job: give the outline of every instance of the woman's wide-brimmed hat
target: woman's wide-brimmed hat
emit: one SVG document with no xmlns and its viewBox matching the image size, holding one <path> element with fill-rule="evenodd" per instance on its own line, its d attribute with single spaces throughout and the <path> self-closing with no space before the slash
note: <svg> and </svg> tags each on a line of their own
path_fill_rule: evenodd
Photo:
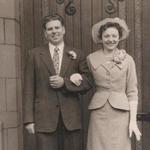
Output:
<svg viewBox="0 0 150 150">
<path fill-rule="evenodd" d="M 94 25 L 93 24 L 92 30 L 92 34 L 93 40 L 96 44 L 101 43 L 102 43 L 102 41 L 99 37 L 99 31 L 102 26 L 108 23 L 115 23 L 119 24 L 122 29 L 122 35 L 120 39 L 120 41 L 121 41 L 127 38 L 129 34 L 130 31 L 125 21 L 124 20 L 117 17 L 115 18 L 107 18 L 101 21 L 100 21 Z"/>
</svg>

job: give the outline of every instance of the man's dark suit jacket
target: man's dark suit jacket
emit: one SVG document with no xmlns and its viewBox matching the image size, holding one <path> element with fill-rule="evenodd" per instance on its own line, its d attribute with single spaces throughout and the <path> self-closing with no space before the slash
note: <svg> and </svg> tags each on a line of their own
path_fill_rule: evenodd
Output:
<svg viewBox="0 0 150 150">
<path fill-rule="evenodd" d="M 55 75 L 55 70 L 53 66 L 53 62 L 49 50 L 48 45 L 44 45 L 46 46 L 36 48 L 30 51 L 28 57 L 25 71 L 24 104 L 24 124 L 31 123 L 35 123 L 35 127 L 36 131 L 41 132 L 52 132 L 56 130 L 58 122 L 60 110 L 62 115 L 64 124 L 68 130 L 73 130 L 81 128 L 81 109 L 80 102 L 78 96 L 79 92 L 83 92 L 88 90 L 91 86 L 89 78 L 89 73 L 86 61 L 83 57 L 80 50 L 75 49 L 65 46 L 63 56 L 61 69 L 60 76 L 63 77 L 65 82 L 63 87 L 58 89 L 54 89 L 50 86 L 49 81 L 49 77 Z M 80 73 L 83 79 L 82 84 L 78 87 L 73 84 L 69 79 L 73 73 Z M 69 56 L 69 51 L 74 51 L 77 55 L 77 59 L 72 59 L 70 55 Z"/>
</svg>

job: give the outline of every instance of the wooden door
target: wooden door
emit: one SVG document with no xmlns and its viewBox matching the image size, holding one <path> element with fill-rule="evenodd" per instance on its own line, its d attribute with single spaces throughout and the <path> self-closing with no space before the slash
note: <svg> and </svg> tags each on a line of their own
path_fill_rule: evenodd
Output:
<svg viewBox="0 0 150 150">
<path fill-rule="evenodd" d="M 65 40 L 69 45 L 74 47 L 79 48 L 87 55 L 100 47 L 96 46 L 93 42 L 91 36 L 91 29 L 93 24 L 102 19 L 108 17 L 119 17 L 125 19 L 130 29 L 130 35 L 127 41 L 121 43 L 121 47 L 126 49 L 128 53 L 132 55 L 136 63 L 138 77 L 139 99 L 138 117 L 140 130 L 142 131 L 142 139 L 140 142 L 136 142 L 134 138 L 132 143 L 133 150 L 148 150 L 149 146 L 150 132 L 149 115 L 148 113 L 150 110 L 150 53 L 149 55 L 150 47 L 150 9 L 149 10 L 150 4 L 149 0 L 90 0 L 22 0 L 22 13 L 21 17 L 22 23 L 22 53 L 23 59 L 26 55 L 26 52 L 33 47 L 41 45 L 44 41 L 41 24 L 42 18 L 46 15 L 56 12 L 63 16 L 65 20 L 66 32 Z M 88 118 L 89 114 L 87 108 L 91 94 L 89 94 L 82 99 L 83 117 L 83 146 L 85 150 L 86 137 L 87 135 Z M 30 140 L 32 141 L 33 137 L 29 136 Z M 30 150 L 34 148 L 34 146 L 30 146 Z M 30 141 L 27 145 L 32 145 Z"/>
</svg>

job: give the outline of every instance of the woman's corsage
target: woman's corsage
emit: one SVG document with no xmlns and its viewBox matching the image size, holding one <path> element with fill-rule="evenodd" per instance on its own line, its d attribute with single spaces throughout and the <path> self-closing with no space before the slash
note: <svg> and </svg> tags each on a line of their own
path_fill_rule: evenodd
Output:
<svg viewBox="0 0 150 150">
<path fill-rule="evenodd" d="M 68 54 L 71 58 L 72 59 L 74 60 L 77 59 L 77 55 L 75 51 L 72 50 L 68 52 Z"/>
<path fill-rule="evenodd" d="M 122 49 L 123 50 L 118 50 L 114 53 L 113 58 L 113 62 L 115 62 L 117 64 L 121 64 L 122 62 L 122 60 L 123 62 L 126 57 L 126 51 Z"/>
<path fill-rule="evenodd" d="M 123 66 L 123 61 L 124 61 L 126 57 L 126 53 L 127 54 L 125 50 L 121 49 L 122 50 L 118 50 L 114 53 L 113 58 L 113 60 L 112 60 L 116 66 L 117 65 L 121 70 Z"/>
</svg>

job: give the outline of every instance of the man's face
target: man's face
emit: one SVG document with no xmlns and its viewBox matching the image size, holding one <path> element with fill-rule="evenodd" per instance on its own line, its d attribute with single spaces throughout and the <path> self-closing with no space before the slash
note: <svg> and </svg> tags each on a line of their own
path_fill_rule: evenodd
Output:
<svg viewBox="0 0 150 150">
<path fill-rule="evenodd" d="M 65 30 L 64 26 L 63 26 L 59 20 L 53 20 L 49 22 L 48 22 L 45 27 L 46 27 L 45 32 L 45 36 L 48 41 L 55 45 L 57 45 L 61 43 L 64 39 L 62 38 L 64 38 Z"/>
</svg>

